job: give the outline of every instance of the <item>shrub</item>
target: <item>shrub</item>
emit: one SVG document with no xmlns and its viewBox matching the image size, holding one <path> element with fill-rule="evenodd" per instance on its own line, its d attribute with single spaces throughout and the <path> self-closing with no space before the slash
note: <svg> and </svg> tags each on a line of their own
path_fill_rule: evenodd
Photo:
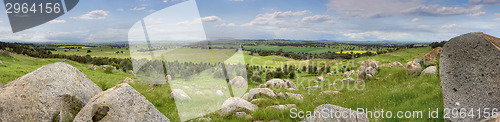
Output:
<svg viewBox="0 0 500 122">
<path fill-rule="evenodd" d="M 105 69 L 104 72 L 104 73 L 111 74 L 112 74 L 113 69 L 109 67 Z"/>
</svg>

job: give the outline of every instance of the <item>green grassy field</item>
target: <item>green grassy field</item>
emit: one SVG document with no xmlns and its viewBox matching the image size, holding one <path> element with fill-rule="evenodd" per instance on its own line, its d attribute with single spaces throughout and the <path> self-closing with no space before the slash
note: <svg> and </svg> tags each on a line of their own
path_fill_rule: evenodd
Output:
<svg viewBox="0 0 500 122">
<path fill-rule="evenodd" d="M 102 57 L 121 58 L 128 58 L 130 57 L 130 53 L 128 49 L 126 48 L 114 48 L 107 46 L 98 46 L 96 47 L 88 47 L 84 49 L 72 49 L 70 50 L 62 48 L 55 48 L 59 50 L 57 51 L 52 51 L 53 54 L 59 54 L 74 55 L 78 55 L 82 56 L 89 55 L 93 57 Z M 87 50 L 91 50 L 91 52 L 87 54 Z M 120 53 L 116 53 L 118 50 Z M 121 51 L 125 52 L 123 53 L 121 53 Z M 67 52 L 65 51 L 63 50 L 67 50 Z"/>
<path fill-rule="evenodd" d="M 290 118 L 291 113 L 287 110 L 279 112 L 273 110 L 265 109 L 266 106 L 282 104 L 296 104 L 299 111 L 313 111 L 313 109 L 322 104 L 332 104 L 348 108 L 365 108 L 371 111 L 379 110 L 392 111 L 395 117 L 396 111 L 422 111 L 424 118 L 407 118 L 403 119 L 389 118 L 370 118 L 371 121 L 443 121 L 442 113 L 443 105 L 443 99 L 438 75 L 426 76 L 408 76 L 403 68 L 389 68 L 383 67 L 378 74 L 374 76 L 373 80 L 367 81 L 364 85 L 344 84 L 338 82 L 345 77 L 336 74 L 326 78 L 326 82 L 314 83 L 316 76 L 303 73 L 299 73 L 297 78 L 293 80 L 298 85 L 298 90 L 294 91 L 275 89 L 276 92 L 288 92 L 302 94 L 306 97 L 301 101 L 290 99 L 285 100 L 280 98 L 261 101 L 255 104 L 260 107 L 256 112 L 250 113 L 253 119 L 241 118 L 231 116 L 227 117 L 221 117 L 219 112 L 208 113 L 206 116 L 216 121 L 245 121 L 262 120 L 299 121 L 303 119 L 298 118 L 294 119 Z M 61 59 L 44 59 L 28 57 L 23 55 L 11 54 L 13 57 L 8 57 L 0 56 L 0 60 L 6 65 L 0 65 L 0 82 L 5 84 L 42 66 L 56 62 L 66 62 L 77 68 L 87 75 L 91 80 L 104 90 L 111 88 L 127 77 L 135 78 L 131 75 L 122 72 L 116 71 L 110 74 L 104 73 L 103 69 L 93 70 L 85 68 L 86 64 L 80 64 L 72 61 Z M 398 61 L 404 64 L 416 58 L 422 58 L 423 55 L 432 49 L 428 47 L 424 48 L 419 48 L 405 49 L 390 53 L 383 54 L 370 57 L 363 57 L 352 60 L 331 60 L 317 59 L 306 61 L 299 61 L 277 56 L 251 56 L 245 51 L 245 62 L 254 65 L 280 66 L 285 62 L 291 63 L 304 62 L 318 62 L 323 61 L 328 62 L 332 61 L 340 65 L 354 64 L 357 68 L 361 62 L 368 59 L 378 61 L 381 65 L 392 62 Z M 171 90 L 170 84 L 159 86 L 151 86 L 143 83 L 137 82 L 131 85 L 157 107 L 157 109 L 173 121 L 179 121 L 179 114 L 174 100 L 168 97 Z M 200 86 L 212 85 L 200 79 L 195 79 L 190 81 L 185 81 L 179 80 L 173 83 L 176 87 L 183 86 L 189 86 L 193 84 Z M 434 109 L 439 108 L 439 119 L 428 119 L 427 114 L 429 108 Z M 331 95 L 320 95 L 321 92 L 327 90 L 337 90 L 343 94 Z M 304 88 L 315 85 L 322 86 L 322 89 L 314 90 L 307 90 Z M 257 85 L 249 83 L 249 88 L 257 88 Z M 364 89 L 358 90 L 351 88 L 362 88 Z M 105 56 L 108 54 L 103 54 L 100 56 Z"/>
</svg>

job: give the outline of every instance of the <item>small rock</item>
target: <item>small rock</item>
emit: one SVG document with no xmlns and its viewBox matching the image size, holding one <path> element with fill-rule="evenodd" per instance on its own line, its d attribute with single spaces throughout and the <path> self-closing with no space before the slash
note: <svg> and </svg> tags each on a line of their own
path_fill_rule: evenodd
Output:
<svg viewBox="0 0 500 122">
<path fill-rule="evenodd" d="M 296 105 L 294 104 L 287 104 L 285 105 L 275 105 L 266 107 L 266 109 L 276 110 L 280 111 L 289 109 L 294 108 L 296 108 Z"/>
<path fill-rule="evenodd" d="M 389 67 L 403 67 L 403 65 L 399 62 L 396 61 L 396 62 L 389 63 L 388 66 Z"/>
<path fill-rule="evenodd" d="M 332 76 L 332 73 L 327 73 L 326 75 L 327 77 Z"/>
<path fill-rule="evenodd" d="M 0 59 L 0 65 L 4 65 L 4 64 Z"/>
<path fill-rule="evenodd" d="M 216 93 L 216 95 L 220 96 L 224 96 L 224 94 L 221 90 L 217 90 Z"/>
<path fill-rule="evenodd" d="M 347 77 L 354 75 L 355 75 L 355 71 L 353 70 L 349 71 L 347 71 L 342 74 L 342 76 Z"/>
<path fill-rule="evenodd" d="M 252 112 L 258 109 L 258 106 L 251 103 L 243 99 L 236 97 L 233 97 L 229 98 L 225 101 L 223 103 L 221 107 L 221 115 L 224 116 L 230 115 L 235 112 L 241 112 L 239 111 L 248 112 Z"/>
<path fill-rule="evenodd" d="M 150 92 L 154 90 L 154 88 L 150 88 L 146 90 L 146 92 Z"/>
<path fill-rule="evenodd" d="M 291 98 L 298 100 L 303 100 L 304 98 L 304 96 L 300 94 L 296 94 L 287 92 L 285 92 L 284 96 L 285 94 L 285 98 L 288 98 L 286 99 Z"/>
<path fill-rule="evenodd" d="M 407 74 L 417 76 L 421 73 L 422 69 L 421 65 L 417 62 L 413 61 L 411 61 L 407 63 L 406 66 L 406 70 Z"/>
<path fill-rule="evenodd" d="M 236 77 L 232 79 L 229 83 L 229 85 L 239 87 L 243 87 L 247 86 L 247 80 L 241 76 L 236 76 Z"/>
<path fill-rule="evenodd" d="M 413 61 L 420 64 L 421 62 L 421 60 L 417 58 L 416 57 Z"/>
<path fill-rule="evenodd" d="M 314 86 L 310 86 L 305 89 L 317 89 L 322 88 L 320 86 L 316 85 Z"/>
<path fill-rule="evenodd" d="M 200 95 L 204 95 L 206 94 L 200 91 L 196 91 L 195 94 Z"/>
<path fill-rule="evenodd" d="M 321 76 L 316 78 L 318 80 L 316 81 L 322 82 L 326 80 L 322 77 L 324 76 Z"/>
<path fill-rule="evenodd" d="M 172 81 L 172 77 L 170 75 L 166 75 L 168 76 L 165 76 L 166 82 L 171 82 Z"/>
<path fill-rule="evenodd" d="M 189 100 L 191 99 L 190 96 L 187 95 L 183 90 L 179 89 L 173 89 L 170 95 L 170 98 L 174 98 L 174 99 L 183 101 L 185 100 Z"/>
<path fill-rule="evenodd" d="M 128 74 L 133 75 L 135 75 L 134 71 L 129 71 Z"/>
<path fill-rule="evenodd" d="M 432 66 L 428 67 L 421 72 L 422 75 L 432 75 L 436 74 L 437 70 L 436 66 Z"/>
<path fill-rule="evenodd" d="M 343 83 L 348 83 L 353 82 L 356 80 L 350 77 L 347 78 L 345 78 L 340 81 Z"/>
<path fill-rule="evenodd" d="M 333 91 L 327 90 L 329 91 L 325 91 L 321 92 L 321 94 L 330 95 L 342 94 L 338 91 Z"/>
<path fill-rule="evenodd" d="M 286 88 L 284 89 L 288 88 L 291 88 L 296 89 L 296 87 L 295 83 L 289 80 L 284 79 L 286 80 L 284 80 L 275 78 L 276 79 L 272 79 L 266 82 L 266 87 L 273 87 Z"/>
<path fill-rule="evenodd" d="M 261 84 L 260 83 L 259 88 L 266 88 L 268 86 L 265 84 Z"/>
<path fill-rule="evenodd" d="M 134 80 L 128 77 L 124 79 L 123 82 L 124 83 L 135 83 Z"/>
<path fill-rule="evenodd" d="M 45 62 L 45 60 L 43 59 L 40 61 Z"/>
</svg>

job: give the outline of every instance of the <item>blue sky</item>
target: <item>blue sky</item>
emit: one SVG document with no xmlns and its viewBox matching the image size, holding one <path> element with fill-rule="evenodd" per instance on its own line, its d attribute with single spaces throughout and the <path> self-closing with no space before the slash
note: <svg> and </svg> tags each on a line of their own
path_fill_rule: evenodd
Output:
<svg viewBox="0 0 500 122">
<path fill-rule="evenodd" d="M 200 0 L 196 1 L 197 8 L 175 7 L 190 2 L 182 0 L 80 0 L 79 4 L 72 10 L 55 20 L 27 30 L 16 33 L 11 31 L 7 14 L 0 14 L 0 40 L 35 42 L 78 42 L 82 43 L 91 42 L 127 41 L 129 29 L 143 18 L 154 13 L 164 14 L 170 18 L 174 15 L 193 14 L 192 10 L 198 10 L 200 17 L 183 19 L 178 22 L 170 21 L 163 21 L 166 25 L 186 26 L 201 22 L 203 31 L 206 35 L 206 39 L 220 39 L 224 38 L 245 39 L 282 39 L 305 40 L 371 41 L 384 40 L 407 41 L 437 41 L 446 40 L 464 33 L 481 31 L 500 38 L 500 0 Z M 168 8 L 168 12 L 157 12 Z M 185 32 L 179 29 L 179 33 Z M 5 10 L 4 6 L 0 9 Z"/>
</svg>

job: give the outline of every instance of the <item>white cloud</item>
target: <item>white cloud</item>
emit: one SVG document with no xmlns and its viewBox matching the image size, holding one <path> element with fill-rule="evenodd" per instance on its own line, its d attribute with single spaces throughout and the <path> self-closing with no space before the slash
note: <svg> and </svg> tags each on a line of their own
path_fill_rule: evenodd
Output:
<svg viewBox="0 0 500 122">
<path fill-rule="evenodd" d="M 193 25 L 200 24 L 202 22 L 218 22 L 223 20 L 220 17 L 216 16 L 208 16 L 206 17 L 195 19 L 191 21 L 182 21 L 175 24 L 170 24 L 173 25 L 180 25 L 184 26 Z"/>
<path fill-rule="evenodd" d="M 215 27 L 219 28 L 228 27 L 232 27 L 236 25 L 233 23 L 229 23 L 225 24 L 227 23 L 224 23 L 217 25 Z"/>
<path fill-rule="evenodd" d="M 124 9 L 122 8 L 118 8 L 117 11 L 124 11 Z"/>
<path fill-rule="evenodd" d="M 312 24 L 321 23 L 328 24 L 332 24 L 334 23 L 333 18 L 327 15 L 313 15 L 315 16 L 311 16 L 305 17 L 301 20 L 302 24 Z"/>
<path fill-rule="evenodd" d="M 92 11 L 86 14 L 80 15 L 82 16 L 74 17 L 70 17 L 73 19 L 83 19 L 87 20 L 96 19 L 104 19 L 108 16 L 109 12 L 110 11 L 99 10 L 96 10 Z"/>
<path fill-rule="evenodd" d="M 475 17 L 480 16 L 486 14 L 486 12 L 480 12 L 482 11 L 474 13 L 469 14 L 469 16 Z"/>
<path fill-rule="evenodd" d="M 305 14 L 309 12 L 308 10 L 304 10 L 302 11 L 298 11 L 294 12 L 290 11 L 282 12 L 278 12 L 263 14 L 258 14 L 255 19 L 248 23 L 242 24 L 242 26 L 262 25 L 288 25 L 292 24 L 291 22 L 283 20 L 280 20 L 280 18 L 287 18 L 304 15 Z"/>
<path fill-rule="evenodd" d="M 469 3 L 472 4 L 477 4 L 475 5 L 480 4 L 488 5 L 495 4 L 500 4 L 500 0 L 469 0 Z"/>
<path fill-rule="evenodd" d="M 447 24 L 449 25 L 444 25 L 439 28 L 443 29 L 449 29 L 457 27 L 457 25 L 455 24 Z"/>
<path fill-rule="evenodd" d="M 451 15 L 476 14 L 481 10 L 482 6 L 478 5 L 471 8 L 457 7 L 449 7 L 437 5 L 424 5 L 422 0 L 330 0 L 328 4 L 328 10 L 332 10 L 344 15 L 349 18 L 375 18 L 379 17 L 402 16 L 447 16 Z"/>
<path fill-rule="evenodd" d="M 215 22 L 222 21 L 222 19 L 220 17 L 216 16 L 209 16 L 201 18 L 201 21 L 204 22 Z"/>
<path fill-rule="evenodd" d="M 49 23 L 53 24 L 60 23 L 66 23 L 66 20 L 61 20 L 55 19 L 48 22 Z"/>
<path fill-rule="evenodd" d="M 413 22 L 417 22 L 421 20 L 420 18 L 414 18 L 410 21 Z"/>
<path fill-rule="evenodd" d="M 152 13 L 156 11 L 157 10 L 151 9 L 147 12 Z"/>
<path fill-rule="evenodd" d="M 497 13 L 494 15 L 499 17 L 497 18 L 496 18 L 493 20 L 500 21 L 500 13 Z"/>
<path fill-rule="evenodd" d="M 146 9 L 145 7 L 139 7 L 141 8 L 135 7 L 129 10 L 138 11 Z"/>
<path fill-rule="evenodd" d="M 392 32 L 374 31 L 366 31 L 368 32 L 352 33 L 343 33 L 341 34 L 349 39 L 359 40 L 360 39 L 372 39 L 389 40 L 395 40 L 406 39 L 410 34 L 402 32 Z"/>
</svg>

